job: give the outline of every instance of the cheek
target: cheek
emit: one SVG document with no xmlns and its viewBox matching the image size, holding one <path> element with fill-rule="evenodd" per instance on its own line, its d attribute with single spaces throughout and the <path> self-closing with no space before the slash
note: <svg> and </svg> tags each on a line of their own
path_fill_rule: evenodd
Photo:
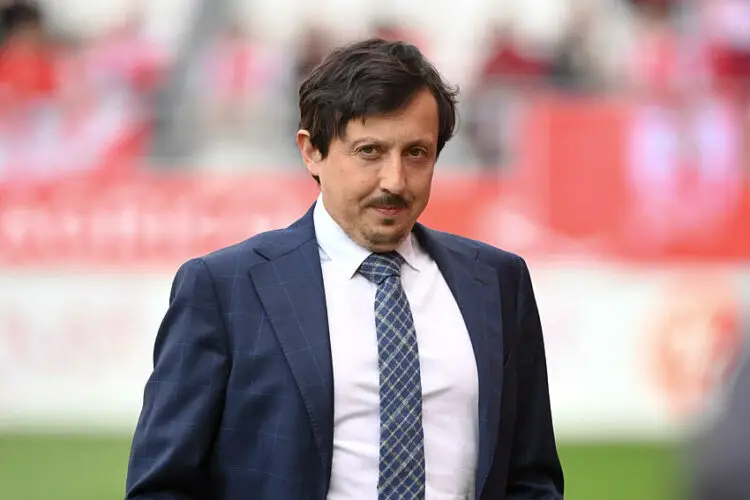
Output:
<svg viewBox="0 0 750 500">
<path fill-rule="evenodd" d="M 362 168 L 355 159 L 346 157 L 337 162 L 335 173 L 337 188 L 346 192 L 347 197 L 356 197 L 357 193 L 368 190 L 373 181 L 373 177 L 374 169 L 370 169 Z"/>
<path fill-rule="evenodd" d="M 347 186 L 348 194 L 352 202 L 362 202 L 369 199 L 379 191 L 378 186 L 378 180 L 376 176 L 360 175 L 356 179 L 352 179 L 351 183 Z"/>
<path fill-rule="evenodd" d="M 433 169 L 429 168 L 422 171 L 415 172 L 411 180 L 410 185 L 413 196 L 417 198 L 424 198 L 429 197 L 433 175 Z"/>
</svg>

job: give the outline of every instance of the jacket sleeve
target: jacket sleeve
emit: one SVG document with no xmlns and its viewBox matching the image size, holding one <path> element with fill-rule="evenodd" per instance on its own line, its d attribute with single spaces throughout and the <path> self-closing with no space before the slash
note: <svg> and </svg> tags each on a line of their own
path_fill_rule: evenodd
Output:
<svg viewBox="0 0 750 500">
<path fill-rule="evenodd" d="M 564 487 L 563 471 L 558 457 L 551 414 L 546 360 L 541 323 L 528 267 L 523 259 L 519 258 L 520 276 L 517 299 L 517 312 L 519 337 L 516 344 L 517 380 L 517 408 L 508 475 L 507 500 L 562 500 Z"/>
<path fill-rule="evenodd" d="M 155 341 L 153 370 L 146 384 L 142 410 L 133 439 L 126 481 L 126 499 L 139 500 L 194 500 L 211 498 L 210 479 L 206 464 L 222 413 L 230 363 L 226 329 L 209 269 L 203 260 L 195 259 L 182 265 L 174 278 L 168 309 L 160 327 Z"/>
</svg>

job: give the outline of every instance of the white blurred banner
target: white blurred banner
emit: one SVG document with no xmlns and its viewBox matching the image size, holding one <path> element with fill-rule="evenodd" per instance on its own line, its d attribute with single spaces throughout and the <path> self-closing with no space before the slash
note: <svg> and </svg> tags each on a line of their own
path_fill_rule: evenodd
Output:
<svg viewBox="0 0 750 500">
<path fill-rule="evenodd" d="M 667 438 L 681 432 L 733 366 L 741 339 L 741 309 L 748 304 L 750 273 L 735 269 L 649 271 L 620 268 L 572 267 L 568 266 L 531 266 L 544 327 L 554 419 L 558 434 L 561 438 Z M 0 427 L 55 431 L 64 429 L 132 432 L 141 406 L 143 386 L 150 371 L 154 337 L 167 305 L 172 275 L 161 273 L 108 273 L 93 274 L 44 270 L 0 271 Z"/>
</svg>

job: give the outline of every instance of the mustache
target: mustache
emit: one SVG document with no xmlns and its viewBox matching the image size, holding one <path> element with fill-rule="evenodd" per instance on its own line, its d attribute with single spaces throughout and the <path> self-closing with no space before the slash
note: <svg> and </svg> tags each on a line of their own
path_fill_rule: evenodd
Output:
<svg viewBox="0 0 750 500">
<path fill-rule="evenodd" d="M 384 193 L 371 201 L 369 205 L 375 208 L 389 207 L 404 208 L 408 208 L 409 204 L 407 200 L 400 196 L 388 193 Z"/>
</svg>

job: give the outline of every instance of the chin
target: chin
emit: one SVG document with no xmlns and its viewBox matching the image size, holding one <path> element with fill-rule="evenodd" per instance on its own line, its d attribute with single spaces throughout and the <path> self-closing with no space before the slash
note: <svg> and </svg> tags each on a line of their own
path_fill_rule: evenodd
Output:
<svg viewBox="0 0 750 500">
<path fill-rule="evenodd" d="M 397 227 L 393 226 L 382 226 L 363 234 L 372 249 L 383 251 L 384 250 L 392 250 L 398 247 L 404 240 L 409 235 L 410 231 L 406 228 L 402 226 Z"/>
</svg>

